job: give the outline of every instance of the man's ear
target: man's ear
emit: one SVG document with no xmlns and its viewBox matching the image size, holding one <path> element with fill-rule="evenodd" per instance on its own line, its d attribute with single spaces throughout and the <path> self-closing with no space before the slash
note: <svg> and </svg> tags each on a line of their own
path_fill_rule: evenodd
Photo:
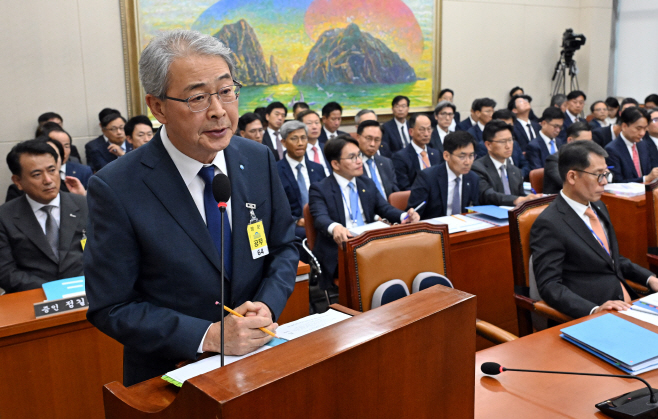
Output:
<svg viewBox="0 0 658 419">
<path fill-rule="evenodd" d="M 18 175 L 12 175 L 11 179 L 14 184 L 18 187 L 18 189 L 22 191 L 23 189 L 20 183 L 20 181 L 21 177 Z"/>
<path fill-rule="evenodd" d="M 166 110 L 166 105 L 165 107 L 164 101 L 150 94 L 147 94 L 145 99 L 146 99 L 147 104 L 155 118 L 163 125 L 167 123 L 165 114 Z"/>
<path fill-rule="evenodd" d="M 333 171 L 337 171 L 340 169 L 339 162 L 337 160 L 333 160 L 330 162 L 332 167 Z"/>
</svg>

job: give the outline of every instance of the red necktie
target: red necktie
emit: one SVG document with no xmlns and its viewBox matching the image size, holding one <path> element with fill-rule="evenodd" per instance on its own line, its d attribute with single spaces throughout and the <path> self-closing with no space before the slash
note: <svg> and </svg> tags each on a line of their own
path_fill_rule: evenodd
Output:
<svg viewBox="0 0 658 419">
<path fill-rule="evenodd" d="M 320 163 L 318 150 L 316 146 L 313 146 L 312 149 L 314 153 L 313 160 L 316 163 Z"/>
<path fill-rule="evenodd" d="M 632 146 L 632 155 L 633 161 L 638 177 L 642 177 L 643 175 L 641 169 L 639 157 L 635 143 L 633 143 Z"/>
</svg>

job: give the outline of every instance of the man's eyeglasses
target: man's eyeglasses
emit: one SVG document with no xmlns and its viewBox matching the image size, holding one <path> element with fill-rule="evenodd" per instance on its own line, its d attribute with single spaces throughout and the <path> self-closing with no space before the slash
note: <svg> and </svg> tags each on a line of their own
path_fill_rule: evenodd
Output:
<svg viewBox="0 0 658 419">
<path fill-rule="evenodd" d="M 600 174 L 588 172 L 583 170 L 573 169 L 575 171 L 584 173 L 592 175 L 597 177 L 597 181 L 600 185 L 602 183 L 604 179 L 608 182 L 606 183 L 611 183 L 612 181 L 613 175 L 612 173 L 608 171 Z"/>
<path fill-rule="evenodd" d="M 354 163 L 357 163 L 361 158 L 360 154 L 353 154 L 344 158 L 340 158 L 340 160 L 351 160 L 353 164 Z"/>
<path fill-rule="evenodd" d="M 215 93 L 201 93 L 193 95 L 186 99 L 182 99 L 165 96 L 166 99 L 187 103 L 189 109 L 193 112 L 200 112 L 209 108 L 211 104 L 212 96 L 216 95 L 222 103 L 227 104 L 237 101 L 239 96 L 240 90 L 242 86 L 240 82 L 233 79 L 234 85 L 224 86 Z"/>
<path fill-rule="evenodd" d="M 373 142 L 377 143 L 381 143 L 381 137 L 364 136 L 363 138 L 369 143 Z"/>
<path fill-rule="evenodd" d="M 508 139 L 502 140 L 491 140 L 491 142 L 500 144 L 504 144 L 504 145 L 508 144 L 512 144 L 514 141 L 513 137 Z"/>
<path fill-rule="evenodd" d="M 471 160 L 475 159 L 476 155 L 475 153 L 465 154 L 461 154 L 457 155 L 453 153 L 449 153 L 462 161 Z"/>
<path fill-rule="evenodd" d="M 440 112 L 438 115 L 442 117 L 453 117 L 454 115 L 454 113 L 450 112 Z"/>
<path fill-rule="evenodd" d="M 118 126 L 116 127 L 108 128 L 106 127 L 105 129 L 113 133 L 116 133 L 120 131 L 124 132 L 125 126 Z"/>
</svg>

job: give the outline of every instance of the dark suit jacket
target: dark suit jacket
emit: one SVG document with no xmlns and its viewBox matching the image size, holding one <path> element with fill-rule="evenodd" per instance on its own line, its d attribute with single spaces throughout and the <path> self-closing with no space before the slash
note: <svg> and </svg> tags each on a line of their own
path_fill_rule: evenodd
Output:
<svg viewBox="0 0 658 419">
<path fill-rule="evenodd" d="M 445 216 L 447 211 L 447 203 L 448 179 L 447 164 L 444 162 L 439 165 L 428 168 L 420 173 L 413 185 L 408 203 L 408 208 L 414 208 L 424 201 L 427 202 L 418 212 L 422 219 L 428 219 Z M 465 207 L 470 206 L 479 205 L 479 178 L 477 174 L 471 171 L 462 177 L 461 190 L 462 203 L 461 208 L 461 213 L 466 212 Z"/>
<path fill-rule="evenodd" d="M 626 282 L 625 277 L 643 285 L 653 273 L 620 256 L 616 236 L 606 207 L 601 201 L 590 203 L 607 231 L 611 257 L 603 248 L 580 217 L 575 213 L 562 196 L 558 195 L 554 201 L 538 216 L 531 229 L 530 241 L 534 272 L 539 293 L 549 305 L 565 314 L 576 318 L 588 315 L 593 308 L 602 304 L 609 300 L 623 300 L 621 285 L 625 287 L 632 299 L 638 297 Z"/>
<path fill-rule="evenodd" d="M 443 144 L 441 141 L 440 136 L 438 132 L 438 127 L 436 127 L 432 132 L 430 140 L 429 147 L 433 148 L 437 150 L 441 159 L 441 161 L 444 161 L 443 156 L 444 149 Z"/>
<path fill-rule="evenodd" d="M 558 159 L 559 153 L 557 153 L 548 156 L 545 162 L 544 170 L 543 189 L 543 194 L 556 194 L 561 190 L 563 186 L 563 182 L 559 174 L 558 163 Z"/>
<path fill-rule="evenodd" d="M 274 155 L 275 161 L 279 161 L 279 156 L 278 152 L 274 147 L 273 143 L 274 139 L 271 138 L 267 129 L 268 128 L 265 128 L 263 137 L 262 142 L 262 144 L 266 145 Z"/>
<path fill-rule="evenodd" d="M 391 119 L 393 120 L 388 121 L 382 125 L 383 132 L 382 143 L 387 145 L 390 150 L 392 154 L 394 154 L 405 147 L 402 141 L 402 139 L 398 128 L 395 119 Z M 405 131 L 407 136 L 409 136 L 408 126 L 405 121 L 406 130 Z M 410 137 L 406 141 L 411 141 Z"/>
<path fill-rule="evenodd" d="M 595 118 L 593 118 L 588 124 L 592 130 L 597 129 L 602 127 L 600 121 Z"/>
<path fill-rule="evenodd" d="M 301 203 L 301 194 L 295 175 L 288 162 L 285 158 L 277 162 L 277 168 L 281 181 L 283 187 L 289 202 L 293 218 L 296 220 L 303 218 L 303 209 Z M 320 181 L 326 177 L 324 169 L 321 165 L 313 162 L 308 159 L 308 157 L 305 157 L 305 163 L 311 185 L 312 184 Z"/>
<path fill-rule="evenodd" d="M 89 215 L 88 240 L 84 261 L 87 294 L 90 305 L 87 317 L 92 324 L 124 345 L 124 385 L 130 385 L 166 373 L 182 360 L 196 358 L 198 347 L 209 326 L 221 319 L 222 311 L 213 303 L 220 299 L 221 275 L 220 254 L 178 170 L 164 147 L 159 132 L 147 144 L 128 154 L 90 179 L 88 194 Z M 226 306 L 236 307 L 248 300 L 264 302 L 277 319 L 294 287 L 299 257 L 294 245 L 294 221 L 270 151 L 260 143 L 234 136 L 224 151 L 232 192 L 231 198 L 232 264 L 235 275 L 227 285 Z M 256 204 L 255 215 L 262 220 L 270 255 L 253 260 L 246 232 L 250 217 L 246 203 Z"/>
<path fill-rule="evenodd" d="M 330 288 L 338 266 L 338 251 L 337 244 L 327 230 L 330 225 L 335 222 L 345 226 L 346 222 L 342 195 L 336 178 L 332 175 L 312 185 L 309 191 L 309 204 L 317 234 L 315 245 L 313 252 L 321 264 L 323 271 L 321 288 L 326 289 Z M 372 223 L 376 214 L 392 223 L 399 222 L 402 212 L 389 204 L 378 191 L 374 183 L 367 176 L 356 177 L 356 185 L 363 210 L 363 218 L 365 223 Z"/>
<path fill-rule="evenodd" d="M 529 174 L 530 170 L 528 161 L 525 157 L 521 147 L 515 139 L 513 148 L 512 159 L 514 164 L 517 168 L 521 169 L 524 181 L 529 179 Z"/>
<path fill-rule="evenodd" d="M 394 154 L 392 159 L 395 169 L 398 185 L 401 190 L 409 190 L 414 181 L 421 170 L 418 157 L 412 144 L 409 144 L 408 146 Z M 438 152 L 438 151 L 428 146 L 427 148 L 428 158 L 430 162 L 430 166 L 436 165 L 443 161 Z"/>
<path fill-rule="evenodd" d="M 648 131 L 643 138 L 642 142 L 646 142 L 646 149 L 648 150 L 650 158 L 652 168 L 658 167 L 658 149 L 654 141 L 650 137 Z"/>
<path fill-rule="evenodd" d="M 466 116 L 464 120 L 457 124 L 457 127 L 459 130 L 466 131 L 473 126 L 470 117 Z"/>
<path fill-rule="evenodd" d="M 375 155 L 374 158 L 376 166 L 380 175 L 383 187 L 387 197 L 392 193 L 400 190 L 398 186 L 394 165 L 391 159 L 383 156 Z M 363 177 L 368 177 L 365 168 Z M 367 163 L 364 161 L 364 167 Z"/>
<path fill-rule="evenodd" d="M 514 119 L 514 129 L 513 133 L 516 140 L 521 147 L 524 152 L 528 144 L 531 140 L 528 136 L 527 129 L 521 121 Z M 533 129 L 534 133 L 534 138 L 537 138 L 541 129 L 540 125 L 536 122 L 531 120 L 530 123 Z"/>
<path fill-rule="evenodd" d="M 476 124 L 466 131 L 475 138 L 476 142 L 475 148 L 476 158 L 479 158 L 487 155 L 488 152 L 483 140 L 483 133 L 478 124 Z"/>
<path fill-rule="evenodd" d="M 44 233 L 35 216 L 25 195 L 0 206 L 0 287 L 8 293 L 39 288 L 45 282 L 83 275 L 83 253 L 81 243 L 87 223 L 87 206 L 85 197 L 62 192 L 60 198 L 59 262 L 56 260 Z"/>
<path fill-rule="evenodd" d="M 117 156 L 108 151 L 108 144 L 102 135 L 88 142 L 85 146 L 85 150 L 87 163 L 91 168 L 93 172 L 97 172 L 109 163 L 117 159 Z M 132 144 L 125 140 L 126 153 L 133 149 Z"/>
<path fill-rule="evenodd" d="M 643 141 L 636 143 L 636 147 L 638 152 L 642 173 L 637 173 L 631 156 L 621 136 L 618 136 L 615 140 L 606 146 L 605 149 L 608 153 L 606 160 L 608 166 L 613 166 L 609 169 L 613 174 L 613 183 L 643 182 L 642 176 L 648 174 L 652 169 L 650 153 L 647 143 Z"/>
<path fill-rule="evenodd" d="M 502 181 L 500 176 L 490 155 L 487 155 L 473 162 L 472 169 L 480 178 L 479 181 L 479 205 L 514 206 L 514 200 L 521 196 L 526 196 L 523 186 L 523 178 L 522 171 L 514 165 L 508 165 L 506 169 L 511 195 L 505 195 Z"/>
<path fill-rule="evenodd" d="M 80 180 L 84 188 L 87 190 L 89 178 L 94 174 L 89 166 L 84 165 L 70 161 L 68 161 L 66 165 L 66 176 L 70 176 L 75 177 Z"/>
<path fill-rule="evenodd" d="M 526 148 L 525 157 L 529 165 L 529 169 L 532 170 L 544 167 L 544 163 L 546 159 L 550 154 L 550 152 L 542 136 L 539 136 L 530 142 Z M 556 145 L 556 151 L 561 147 L 563 143 L 560 139 L 556 137 L 555 139 Z"/>
<path fill-rule="evenodd" d="M 566 142 L 567 136 L 567 130 L 569 126 L 573 123 L 571 119 L 568 115 L 566 111 L 565 110 L 564 115 L 563 125 L 562 129 L 556 138 L 559 138 L 563 143 Z M 579 116 L 576 116 L 576 121 L 577 121 L 585 120 Z"/>
<path fill-rule="evenodd" d="M 611 142 L 613 141 L 613 138 L 610 126 L 608 126 L 592 130 L 592 139 L 598 144 L 603 147 L 607 146 Z"/>
<path fill-rule="evenodd" d="M 320 136 L 318 138 L 318 142 L 324 146 L 324 145 L 328 140 L 328 138 L 325 130 L 324 127 L 321 130 Z M 336 133 L 337 136 L 342 134 L 346 134 L 347 133 L 339 130 L 337 130 Z"/>
</svg>

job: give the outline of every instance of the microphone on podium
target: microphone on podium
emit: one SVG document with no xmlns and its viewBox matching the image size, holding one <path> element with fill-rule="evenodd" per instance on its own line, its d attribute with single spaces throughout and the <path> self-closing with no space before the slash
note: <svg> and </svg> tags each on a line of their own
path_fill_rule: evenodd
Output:
<svg viewBox="0 0 658 419">
<path fill-rule="evenodd" d="M 629 375 L 598 374 L 592 373 L 564 372 L 554 371 L 536 370 L 516 369 L 506 368 L 497 363 L 491 362 L 486 362 L 481 365 L 481 370 L 484 374 L 491 375 L 497 375 L 506 371 L 559 374 L 589 376 L 608 377 L 631 379 L 635 379 L 643 382 L 647 387 L 612 398 L 596 404 L 595 407 L 611 418 L 654 418 L 658 417 L 658 405 L 654 391 L 658 391 L 650 387 L 649 383 L 640 377 Z"/>
<path fill-rule="evenodd" d="M 218 203 L 218 208 L 221 214 L 220 221 L 220 225 L 222 233 L 221 237 L 220 246 L 221 269 L 222 273 L 221 288 L 220 296 L 221 324 L 220 332 L 221 332 L 220 344 L 221 348 L 221 367 L 224 366 L 224 307 L 224 268 L 224 214 L 227 207 L 227 203 L 231 196 L 231 185 L 229 179 L 226 174 L 220 173 L 213 178 L 212 185 L 212 190 L 214 198 Z"/>
</svg>

